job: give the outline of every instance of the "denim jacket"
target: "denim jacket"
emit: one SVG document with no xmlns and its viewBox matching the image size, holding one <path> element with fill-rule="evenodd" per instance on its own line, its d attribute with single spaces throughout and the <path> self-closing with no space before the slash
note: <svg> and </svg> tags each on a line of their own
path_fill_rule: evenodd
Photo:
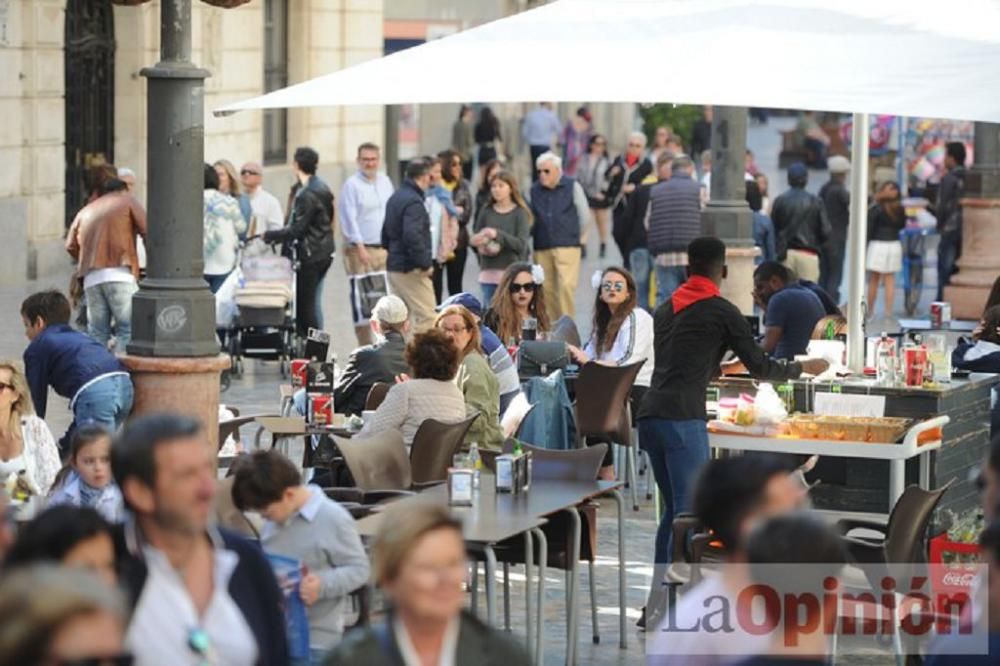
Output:
<svg viewBox="0 0 1000 666">
<path fill-rule="evenodd" d="M 574 410 L 568 394 L 562 371 L 558 370 L 546 377 L 533 377 L 524 383 L 524 393 L 529 402 L 537 407 L 528 414 L 521 426 L 520 439 L 529 444 L 545 448 L 562 450 L 575 448 L 577 435 Z"/>
</svg>

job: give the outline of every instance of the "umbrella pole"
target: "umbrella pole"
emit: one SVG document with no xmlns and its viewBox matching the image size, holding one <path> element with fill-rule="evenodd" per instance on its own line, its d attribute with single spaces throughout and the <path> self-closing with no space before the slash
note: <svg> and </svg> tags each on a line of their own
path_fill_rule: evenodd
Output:
<svg viewBox="0 0 1000 666">
<path fill-rule="evenodd" d="M 869 148 L 868 138 L 868 113 L 855 113 L 853 118 L 852 149 L 851 197 L 848 245 L 850 272 L 848 276 L 848 305 L 846 315 L 848 323 L 847 350 L 848 367 L 854 373 L 861 374 L 864 368 L 866 339 L 865 324 L 866 305 L 864 301 L 865 279 L 865 265 L 867 225 Z"/>
</svg>

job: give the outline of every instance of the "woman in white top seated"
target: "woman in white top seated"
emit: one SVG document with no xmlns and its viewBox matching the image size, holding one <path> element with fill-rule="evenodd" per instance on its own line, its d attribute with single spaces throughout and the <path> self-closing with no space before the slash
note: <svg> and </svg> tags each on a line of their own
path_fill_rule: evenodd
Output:
<svg viewBox="0 0 1000 666">
<path fill-rule="evenodd" d="M 580 366 L 592 361 L 606 365 L 617 366 L 629 365 L 645 360 L 633 387 L 630 399 L 633 416 L 635 414 L 645 391 L 650 385 L 654 367 L 653 334 L 653 317 L 638 305 L 637 283 L 627 270 L 612 266 L 595 276 L 596 299 L 594 309 L 592 334 L 582 350 L 570 345 L 570 353 Z M 610 446 L 601 468 L 601 478 L 613 479 L 613 458 Z"/>
<path fill-rule="evenodd" d="M 454 381 L 460 363 L 458 350 L 449 336 L 439 329 L 432 329 L 416 335 L 406 346 L 405 359 L 411 370 L 412 376 L 401 375 L 372 417 L 364 426 L 358 436 L 362 437 L 389 430 L 400 430 L 407 448 L 411 445 L 417 430 L 424 420 L 430 418 L 445 422 L 456 422 L 466 418 L 466 408 L 463 394 Z"/>
<path fill-rule="evenodd" d="M 35 414 L 28 385 L 19 363 L 3 359 L 0 363 L 0 483 L 5 484 L 9 494 L 15 494 L 14 486 L 18 485 L 35 501 L 41 502 L 49 492 L 62 465 L 52 433 L 45 422 Z"/>
</svg>

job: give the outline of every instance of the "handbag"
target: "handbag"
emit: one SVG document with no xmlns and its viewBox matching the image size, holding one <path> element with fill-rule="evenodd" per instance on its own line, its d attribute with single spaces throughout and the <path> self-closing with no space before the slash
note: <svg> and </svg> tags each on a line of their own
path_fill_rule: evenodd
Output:
<svg viewBox="0 0 1000 666">
<path fill-rule="evenodd" d="M 527 378 L 541 376 L 546 376 L 555 370 L 564 368 L 571 363 L 567 343 L 558 341 L 522 341 L 517 351 L 518 373 L 521 378 Z"/>
<path fill-rule="evenodd" d="M 388 276 L 386 271 L 375 272 L 350 276 L 350 293 L 353 321 L 355 325 L 363 324 L 370 319 L 372 311 L 378 300 L 389 293 Z"/>
</svg>

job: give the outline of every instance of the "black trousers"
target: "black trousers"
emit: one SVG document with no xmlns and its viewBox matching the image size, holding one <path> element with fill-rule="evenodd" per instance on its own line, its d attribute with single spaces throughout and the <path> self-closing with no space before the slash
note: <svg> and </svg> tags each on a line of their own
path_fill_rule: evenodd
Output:
<svg viewBox="0 0 1000 666">
<path fill-rule="evenodd" d="M 452 259 L 443 264 L 435 263 L 432 278 L 436 301 L 439 305 L 443 301 L 444 279 L 444 274 L 447 273 L 447 286 L 449 295 L 454 295 L 463 292 L 463 278 L 468 252 L 468 246 L 459 246 L 455 251 Z"/>
<path fill-rule="evenodd" d="M 317 293 L 319 284 L 331 266 L 332 259 L 328 258 L 322 261 L 301 265 L 296 275 L 296 329 L 299 336 L 304 339 L 308 333 L 309 328 L 319 328 L 317 314 L 322 306 L 317 301 Z"/>
<path fill-rule="evenodd" d="M 833 299 L 835 303 L 840 304 L 840 288 L 842 281 L 847 239 L 846 234 L 840 235 L 835 232 L 833 236 L 820 255 L 820 285 Z"/>
</svg>

